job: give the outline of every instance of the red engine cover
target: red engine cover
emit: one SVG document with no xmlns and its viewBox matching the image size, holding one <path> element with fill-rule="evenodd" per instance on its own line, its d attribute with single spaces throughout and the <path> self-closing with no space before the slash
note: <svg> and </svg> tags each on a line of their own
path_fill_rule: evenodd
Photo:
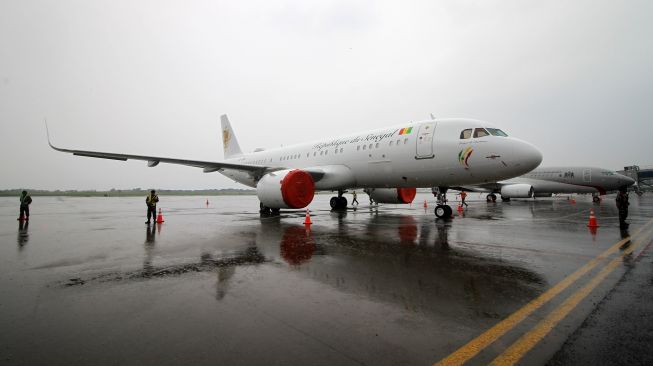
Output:
<svg viewBox="0 0 653 366">
<path fill-rule="evenodd" d="M 314 197 L 315 187 L 314 182 L 309 173 L 301 170 L 292 170 L 285 176 L 281 182 L 281 191 L 284 202 L 291 208 L 303 208 L 310 204 Z"/>
<path fill-rule="evenodd" d="M 416 188 L 397 188 L 398 199 L 402 202 L 408 204 L 406 203 L 411 203 L 414 199 L 416 195 Z"/>
</svg>

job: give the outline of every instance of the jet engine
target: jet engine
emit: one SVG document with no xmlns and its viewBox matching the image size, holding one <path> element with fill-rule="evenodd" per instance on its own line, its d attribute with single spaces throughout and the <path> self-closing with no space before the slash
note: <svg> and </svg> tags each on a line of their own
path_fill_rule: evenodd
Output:
<svg viewBox="0 0 653 366">
<path fill-rule="evenodd" d="M 529 198 L 533 197 L 534 191 L 533 187 L 528 184 L 509 184 L 511 185 L 506 185 L 502 187 L 500 192 L 502 199 L 519 198 Z"/>
<path fill-rule="evenodd" d="M 315 187 L 314 182 L 310 174 L 298 169 L 293 170 L 282 170 L 269 173 L 263 176 L 259 181 L 257 185 L 257 195 L 262 205 L 271 208 L 290 208 L 297 209 L 306 207 L 311 203 L 314 197 Z"/>
<path fill-rule="evenodd" d="M 376 188 L 374 189 L 368 189 L 369 194 L 374 201 L 378 203 L 391 203 L 406 204 L 410 203 L 414 200 L 416 193 L 416 188 Z"/>
</svg>

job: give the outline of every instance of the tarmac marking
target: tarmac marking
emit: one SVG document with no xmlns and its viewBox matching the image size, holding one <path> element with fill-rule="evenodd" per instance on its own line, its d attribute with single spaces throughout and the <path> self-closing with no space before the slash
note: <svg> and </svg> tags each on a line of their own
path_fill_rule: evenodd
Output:
<svg viewBox="0 0 653 366">
<path fill-rule="evenodd" d="M 562 280 L 554 286 L 494 326 L 435 364 L 435 366 L 440 366 L 461 365 L 474 357 L 488 346 L 511 330 L 535 311 L 558 295 L 584 275 L 595 267 L 602 261 L 640 233 L 653 222 L 651 218 L 646 224 L 639 228 L 635 234 L 619 241 L 599 255 L 589 261 L 582 267 Z"/>
<path fill-rule="evenodd" d="M 513 365 L 516 363 L 548 334 L 561 321 L 586 297 L 610 274 L 623 262 L 623 258 L 631 253 L 643 243 L 650 240 L 649 236 L 653 230 L 649 230 L 645 237 L 649 239 L 640 240 L 632 244 L 608 264 L 583 287 L 573 294 L 532 329 L 521 337 L 500 355 L 492 361 L 491 365 L 498 366 Z"/>
</svg>

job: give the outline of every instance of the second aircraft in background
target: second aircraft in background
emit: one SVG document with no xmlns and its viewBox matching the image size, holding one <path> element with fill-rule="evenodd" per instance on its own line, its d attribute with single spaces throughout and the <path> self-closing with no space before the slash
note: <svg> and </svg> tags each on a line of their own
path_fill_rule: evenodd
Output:
<svg viewBox="0 0 653 366">
<path fill-rule="evenodd" d="M 475 192 L 488 192 L 487 201 L 496 201 L 496 194 L 500 194 L 502 200 L 507 201 L 513 198 L 550 197 L 554 194 L 592 194 L 595 202 L 600 201 L 600 196 L 612 191 L 616 191 L 623 186 L 629 187 L 636 182 L 628 177 L 607 169 L 581 166 L 582 167 L 541 167 L 519 177 L 494 183 L 458 187 L 454 189 Z"/>
</svg>

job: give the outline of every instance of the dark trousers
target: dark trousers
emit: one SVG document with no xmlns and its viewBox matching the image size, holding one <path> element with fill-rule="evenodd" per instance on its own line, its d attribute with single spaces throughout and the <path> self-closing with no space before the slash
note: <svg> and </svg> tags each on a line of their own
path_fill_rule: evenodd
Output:
<svg viewBox="0 0 653 366">
<path fill-rule="evenodd" d="M 465 198 L 462 198 L 461 201 L 461 205 L 466 205 L 464 206 L 468 207 L 468 205 L 465 201 Z"/>
<path fill-rule="evenodd" d="M 23 216 L 23 215 L 27 218 L 29 218 L 29 205 L 25 204 L 21 204 L 20 207 L 20 215 Z"/>
<path fill-rule="evenodd" d="M 624 209 L 619 209 L 619 220 L 621 224 L 625 223 L 625 221 L 628 215 L 628 209 L 626 208 Z"/>
<path fill-rule="evenodd" d="M 150 221 L 150 217 L 153 219 L 151 220 L 156 220 L 156 205 L 152 206 L 148 205 L 147 218 L 148 223 Z"/>
</svg>

